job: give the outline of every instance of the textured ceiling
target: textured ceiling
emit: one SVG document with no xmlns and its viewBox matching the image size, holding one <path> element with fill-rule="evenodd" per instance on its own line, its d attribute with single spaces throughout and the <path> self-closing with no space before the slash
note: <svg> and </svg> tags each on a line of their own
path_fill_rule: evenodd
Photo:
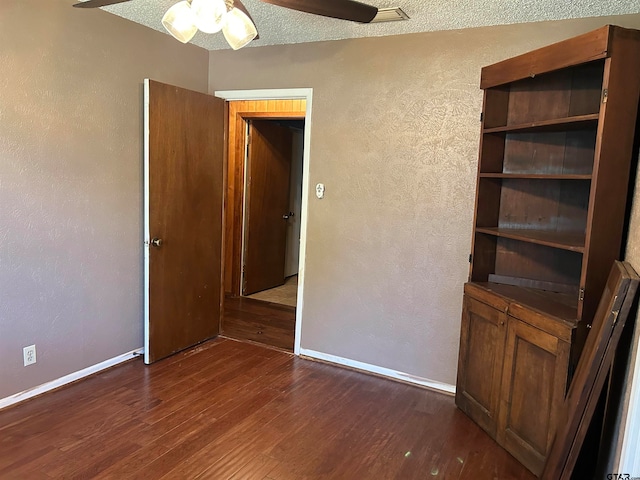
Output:
<svg viewBox="0 0 640 480">
<path fill-rule="evenodd" d="M 640 0 L 372 0 L 365 2 L 380 7 L 400 7 L 411 17 L 408 21 L 377 24 L 359 24 L 302 13 L 264 3 L 258 0 L 242 0 L 257 24 L 260 38 L 249 45 L 258 46 L 307 42 L 373 36 L 381 36 L 430 31 L 458 29 L 483 26 L 611 15 L 640 13 Z M 160 22 L 164 12 L 178 0 L 132 0 L 126 3 L 103 8 L 110 12 L 141 24 L 165 32 Z M 191 43 L 213 50 L 229 48 L 221 33 L 209 35 L 198 32 Z"/>
</svg>

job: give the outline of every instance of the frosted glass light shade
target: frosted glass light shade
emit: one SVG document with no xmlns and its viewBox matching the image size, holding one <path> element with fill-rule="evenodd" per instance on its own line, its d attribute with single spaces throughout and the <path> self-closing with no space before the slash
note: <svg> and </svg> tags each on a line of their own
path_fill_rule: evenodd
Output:
<svg viewBox="0 0 640 480">
<path fill-rule="evenodd" d="M 198 29 L 206 33 L 215 33 L 220 31 L 224 25 L 227 13 L 227 7 L 224 0 L 192 0 L 191 7 L 194 17 L 194 22 Z"/>
<path fill-rule="evenodd" d="M 231 47 L 235 50 L 242 48 L 253 40 L 257 35 L 257 29 L 249 17 L 243 12 L 237 8 L 234 7 L 231 11 L 228 12 L 225 25 L 222 30 L 225 38 Z"/>
<path fill-rule="evenodd" d="M 166 30 L 176 39 L 183 43 L 189 42 L 193 37 L 197 31 L 197 27 L 194 23 L 193 13 L 188 1 L 184 0 L 172 6 L 165 14 L 162 19 L 162 23 Z"/>
</svg>

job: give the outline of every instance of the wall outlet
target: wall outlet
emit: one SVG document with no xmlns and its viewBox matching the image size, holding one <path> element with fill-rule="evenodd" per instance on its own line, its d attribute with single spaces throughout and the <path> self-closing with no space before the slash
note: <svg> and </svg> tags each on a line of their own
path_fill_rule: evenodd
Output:
<svg viewBox="0 0 640 480">
<path fill-rule="evenodd" d="M 35 345 L 31 345 L 23 348 L 24 366 L 26 366 L 37 363 L 36 362 L 36 347 Z"/>
</svg>

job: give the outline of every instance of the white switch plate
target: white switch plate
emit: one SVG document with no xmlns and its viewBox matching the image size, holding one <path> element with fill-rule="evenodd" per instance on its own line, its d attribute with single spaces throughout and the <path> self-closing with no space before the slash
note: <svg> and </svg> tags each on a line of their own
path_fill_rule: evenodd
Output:
<svg viewBox="0 0 640 480">
<path fill-rule="evenodd" d="M 318 183 L 316 186 L 316 195 L 318 199 L 322 199 L 324 196 L 325 189 L 325 185 L 322 183 Z"/>
</svg>

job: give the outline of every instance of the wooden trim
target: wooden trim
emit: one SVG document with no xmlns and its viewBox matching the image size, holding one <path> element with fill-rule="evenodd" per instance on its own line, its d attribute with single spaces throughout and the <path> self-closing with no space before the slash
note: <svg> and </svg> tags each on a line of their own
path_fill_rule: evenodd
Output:
<svg viewBox="0 0 640 480">
<path fill-rule="evenodd" d="M 475 283 L 469 282 L 464 284 L 464 294 L 470 296 L 479 301 L 499 310 L 506 312 L 509 305 L 509 301 L 503 297 L 491 292 Z"/>
<path fill-rule="evenodd" d="M 560 322 L 549 316 L 540 313 L 518 304 L 512 304 L 509 309 L 509 315 L 522 321 L 568 344 L 572 342 L 572 333 L 574 328 L 564 322 Z"/>
<path fill-rule="evenodd" d="M 246 100 L 228 101 L 228 127 L 229 125 L 228 148 L 226 202 L 224 235 L 226 239 L 224 258 L 224 292 L 231 295 L 241 295 L 242 234 L 243 212 L 244 182 L 244 160 L 246 120 L 251 118 L 274 119 L 304 119 L 306 115 L 306 99 L 283 99 L 281 100 Z"/>
<path fill-rule="evenodd" d="M 624 30 L 618 27 L 608 25 L 591 32 L 526 53 L 483 68 L 481 74 L 481 90 L 556 70 L 607 57 L 610 53 L 608 50 L 611 31 Z"/>
<path fill-rule="evenodd" d="M 225 279 L 227 266 L 225 260 L 226 243 L 228 239 L 226 236 L 226 208 L 228 196 L 228 186 L 229 148 L 229 103 L 224 101 L 224 106 L 223 123 L 224 127 L 223 154 L 223 168 L 222 191 L 223 198 L 222 201 L 223 208 L 222 217 L 223 226 L 222 227 L 221 250 L 220 293 L 220 310 L 218 330 L 222 333 L 222 328 L 224 316 L 225 302 Z"/>
<path fill-rule="evenodd" d="M 612 46 L 617 53 L 605 62 L 603 86 L 609 92 L 606 101 L 602 103 L 596 144 L 586 231 L 590 233 L 585 249 L 588 254 L 584 259 L 581 283 L 585 290 L 584 301 L 578 318 L 591 322 L 598 307 L 599 297 L 592 292 L 602 292 L 605 285 L 608 273 L 614 260 L 619 259 L 622 245 L 622 233 L 625 221 L 625 208 L 627 201 L 627 189 L 633 148 L 635 129 L 628 127 L 635 125 L 640 94 L 640 35 L 631 36 L 628 31 L 614 29 Z"/>
<path fill-rule="evenodd" d="M 256 118 L 272 120 L 296 119 L 303 120 L 305 117 L 305 112 L 252 112 L 248 111 L 246 112 L 236 112 L 237 115 L 239 115 L 245 119 L 251 119 Z"/>
</svg>

